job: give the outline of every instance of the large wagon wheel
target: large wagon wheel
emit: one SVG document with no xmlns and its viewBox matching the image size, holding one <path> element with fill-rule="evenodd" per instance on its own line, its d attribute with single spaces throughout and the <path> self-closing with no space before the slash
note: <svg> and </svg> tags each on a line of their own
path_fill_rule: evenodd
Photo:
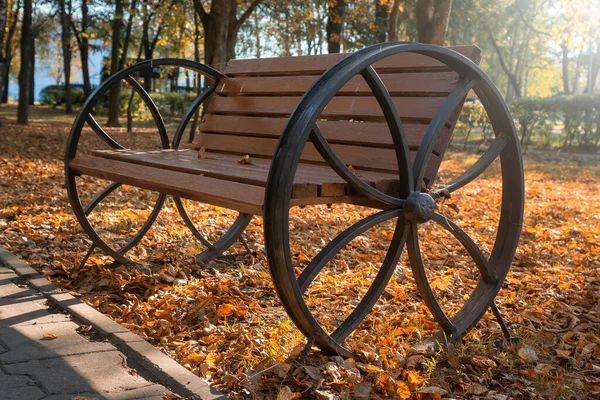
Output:
<svg viewBox="0 0 600 400">
<path fill-rule="evenodd" d="M 413 43 L 390 43 L 366 48 L 342 60 L 322 75 L 303 97 L 290 118 L 275 153 L 268 180 L 265 201 L 265 242 L 270 267 L 277 293 L 292 320 L 309 340 L 325 351 L 350 357 L 353 353 L 341 344 L 371 311 L 394 271 L 405 244 L 413 273 L 420 294 L 441 329 L 424 343 L 432 344 L 458 340 L 474 326 L 491 306 L 509 270 L 519 238 L 523 215 L 524 181 L 520 149 L 515 127 L 506 104 L 490 79 L 472 62 L 454 51 L 437 46 Z M 291 190 L 301 153 L 308 139 L 312 142 L 326 161 L 352 188 L 380 204 L 383 210 L 355 223 L 326 245 L 297 278 L 290 253 L 289 220 Z M 397 158 L 400 184 L 397 195 L 384 194 L 363 181 L 340 160 L 319 129 L 319 118 L 325 107 L 341 88 L 358 73 L 368 84 L 380 106 L 392 136 Z M 304 297 L 306 290 L 330 260 L 349 242 L 368 229 L 397 217 L 395 231 L 383 262 L 369 289 L 346 319 L 333 332 L 328 333 L 311 312 Z M 418 53 L 436 59 L 460 75 L 460 81 L 438 109 L 425 134 L 412 166 L 401 122 L 390 95 L 372 66 L 376 62 L 390 56 L 406 52 Z M 466 171 L 454 180 L 428 193 L 421 190 L 424 175 L 434 145 L 449 116 L 471 89 L 475 91 L 489 116 L 496 138 L 487 151 Z M 461 243 L 478 268 L 480 275 L 477 286 L 459 311 L 450 318 L 444 313 L 433 293 L 425 272 L 419 244 L 418 226 L 429 221 L 438 224 Z M 502 202 L 497 232 L 490 257 L 486 258 L 473 240 L 457 224 L 436 212 L 436 202 L 467 185 L 480 176 L 497 158 L 501 158 Z"/>
<path fill-rule="evenodd" d="M 202 104 L 215 91 L 218 80 L 223 77 L 218 71 L 196 62 L 180 59 L 157 59 L 140 62 L 115 74 L 101 84 L 86 101 L 76 118 L 68 138 L 65 159 L 65 168 L 66 186 L 70 203 L 78 221 L 93 243 L 83 262 L 88 258 L 94 248 L 98 247 L 120 264 L 134 263 L 125 254 L 141 241 L 156 220 L 166 199 L 166 194 L 159 193 L 149 216 L 137 232 L 120 249 L 115 249 L 103 240 L 93 226 L 88 217 L 99 204 L 123 184 L 113 181 L 103 190 L 92 198 L 86 206 L 82 205 L 76 175 L 69 166 L 70 161 L 76 157 L 82 132 L 86 123 L 98 137 L 114 150 L 126 149 L 107 133 L 96 120 L 92 113 L 94 108 L 110 90 L 124 81 L 139 95 L 150 112 L 157 129 L 162 149 L 178 149 L 188 123 Z M 187 109 L 174 134 L 171 142 L 162 116 L 150 95 L 135 78 L 136 74 L 157 67 L 180 67 L 192 70 L 213 81 L 212 85 L 195 99 Z M 208 248 L 196 257 L 200 260 L 206 261 L 221 254 L 236 241 L 249 223 L 252 216 L 240 213 L 234 222 L 216 243 L 212 243 L 202 235 L 190 218 L 181 199 L 174 196 L 175 204 L 185 224 L 199 241 Z"/>
</svg>

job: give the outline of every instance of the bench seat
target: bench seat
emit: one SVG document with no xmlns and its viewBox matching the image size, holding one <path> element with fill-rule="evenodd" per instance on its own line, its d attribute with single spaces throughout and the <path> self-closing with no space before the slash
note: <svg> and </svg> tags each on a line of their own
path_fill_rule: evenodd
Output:
<svg viewBox="0 0 600 400">
<path fill-rule="evenodd" d="M 69 163 L 75 173 L 88 175 L 121 183 L 232 209 L 249 214 L 262 215 L 265 188 L 271 160 L 251 157 L 250 164 L 239 164 L 241 156 L 214 152 L 205 152 L 203 158 L 198 158 L 198 152 L 193 150 L 167 150 L 145 151 L 123 150 L 101 150 L 89 155 L 78 156 Z M 292 205 L 347 203 L 366 205 L 374 205 L 366 197 L 357 195 L 350 190 L 346 182 L 328 166 L 300 162 L 292 190 Z M 356 174 L 362 179 L 383 192 L 392 194 L 397 190 L 398 176 L 393 173 L 357 170 Z"/>
</svg>

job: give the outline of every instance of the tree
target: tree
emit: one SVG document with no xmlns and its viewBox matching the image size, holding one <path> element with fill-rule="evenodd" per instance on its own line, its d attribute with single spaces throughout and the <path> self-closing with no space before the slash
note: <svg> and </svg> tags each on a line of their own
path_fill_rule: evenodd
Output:
<svg viewBox="0 0 600 400">
<path fill-rule="evenodd" d="M 341 49 L 343 21 L 346 9 L 345 0 L 328 0 L 328 18 L 326 28 L 327 37 L 328 53 L 339 53 Z"/>
<path fill-rule="evenodd" d="M 418 0 L 416 11 L 419 42 L 440 45 L 444 45 L 446 32 L 450 15 L 452 4 L 452 0 Z"/>
<path fill-rule="evenodd" d="M 72 5 L 72 0 L 59 0 L 61 32 L 61 43 L 63 58 L 63 68 L 65 83 L 64 85 L 65 89 L 65 112 L 70 115 L 73 111 L 72 106 L 71 79 L 71 61 L 72 57 L 71 38 Z"/>
<path fill-rule="evenodd" d="M 389 20 L 388 39 L 390 41 L 398 41 L 398 23 L 401 5 L 399 0 L 394 0 L 391 11 Z"/>
<path fill-rule="evenodd" d="M 17 123 L 25 125 L 28 124 L 29 102 L 29 97 L 30 71 L 31 65 L 30 61 L 31 43 L 30 37 L 32 33 L 31 31 L 32 19 L 32 0 L 24 0 L 23 5 L 23 14 L 21 36 L 21 65 L 19 77 L 19 97 L 17 119 Z"/>
<path fill-rule="evenodd" d="M 121 32 L 123 24 L 123 15 L 124 7 L 123 0 L 115 0 L 115 8 L 112 26 L 112 39 L 110 66 L 110 74 L 113 75 L 119 70 L 119 59 L 121 47 Z M 114 85 L 110 91 L 109 98 L 109 106 L 107 126 L 114 127 L 119 127 L 120 95 L 120 83 Z"/>
<path fill-rule="evenodd" d="M 160 1 L 156 1 L 152 3 L 148 0 L 142 0 L 142 37 L 141 44 L 145 60 L 149 60 L 153 58 L 153 55 L 164 26 L 162 23 L 155 24 L 160 7 L 164 4 Z M 152 71 L 149 67 L 145 72 L 144 85 L 145 89 L 149 91 L 151 87 Z M 151 30 L 154 30 L 154 36 L 151 35 Z"/>
<path fill-rule="evenodd" d="M 219 70 L 223 70 L 227 61 L 235 57 L 235 46 L 240 28 L 249 17 L 256 9 L 262 0 L 253 0 L 239 18 L 237 17 L 238 11 L 238 4 L 237 0 L 212 0 L 210 10 L 210 12 L 207 12 L 201 0 L 193 0 L 196 13 L 200 16 L 205 35 L 204 48 L 204 60 L 205 64 L 210 65 Z"/>
<path fill-rule="evenodd" d="M 4 44 L 4 38 L 6 29 L 7 21 L 7 11 L 8 5 L 7 0 L 0 0 L 0 44 Z M 6 67 L 6 57 L 5 59 L 3 48 L 0 48 L 0 93 L 4 92 L 3 91 L 4 79 L 4 70 Z"/>
<path fill-rule="evenodd" d="M 80 55 L 84 94 L 86 98 L 91 94 L 91 83 L 89 69 L 89 26 L 90 22 L 89 17 L 89 9 L 88 0 L 81 0 L 81 18 L 78 29 L 76 22 L 72 15 L 71 16 L 70 23 L 72 31 L 77 43 Z"/>
<path fill-rule="evenodd" d="M 8 30 L 6 34 L 6 39 L 4 43 L 4 50 L 3 54 L 6 61 L 5 64 L 3 79 L 3 90 L 1 93 L 1 102 L 6 104 L 8 100 L 9 80 L 11 63 L 16 49 L 16 44 L 15 35 L 17 32 L 17 25 L 19 13 L 22 4 L 21 0 L 17 0 L 13 3 L 14 7 L 8 7 L 8 11 L 11 11 L 10 17 L 7 15 Z"/>
</svg>

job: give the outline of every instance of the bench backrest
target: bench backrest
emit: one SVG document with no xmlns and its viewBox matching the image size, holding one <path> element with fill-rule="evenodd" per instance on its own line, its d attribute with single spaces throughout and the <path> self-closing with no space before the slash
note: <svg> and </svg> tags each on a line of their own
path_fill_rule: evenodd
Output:
<svg viewBox="0 0 600 400">
<path fill-rule="evenodd" d="M 231 60 L 225 70 L 226 79 L 221 81 L 204 117 L 195 147 L 213 151 L 257 157 L 272 157 L 279 137 L 289 116 L 301 97 L 317 78 L 346 54 L 238 60 Z M 324 111 L 319 125 L 326 138 L 343 161 L 357 169 L 381 171 L 396 171 L 397 167 L 391 136 L 378 103 L 363 78 L 359 74 L 340 90 Z M 445 98 L 455 87 L 459 76 L 431 58 L 413 53 L 404 53 L 385 59 L 373 65 L 391 94 L 401 118 L 411 151 L 416 151 L 431 119 Z M 461 108 L 462 104 L 449 120 L 435 148 L 426 177 L 426 183 L 430 185 L 436 174 Z M 302 157 L 302 161 L 320 163 L 324 161 L 310 142 L 306 144 Z M 480 50 L 475 46 L 462 46 L 452 48 L 477 63 L 480 61 Z"/>
</svg>

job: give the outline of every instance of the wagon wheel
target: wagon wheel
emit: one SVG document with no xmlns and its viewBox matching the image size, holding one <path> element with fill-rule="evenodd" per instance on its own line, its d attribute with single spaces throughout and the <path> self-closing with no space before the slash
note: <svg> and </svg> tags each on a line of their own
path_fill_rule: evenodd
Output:
<svg viewBox="0 0 600 400">
<path fill-rule="evenodd" d="M 509 270 L 519 238 L 523 214 L 524 182 L 519 143 L 514 125 L 506 104 L 489 78 L 472 62 L 454 51 L 437 46 L 412 43 L 390 43 L 366 48 L 347 57 L 325 72 L 303 97 L 290 118 L 277 148 L 270 171 L 265 200 L 265 240 L 268 259 L 276 290 L 288 314 L 305 336 L 324 351 L 351 357 L 353 352 L 343 346 L 343 342 L 369 313 L 381 295 L 395 269 L 403 248 L 407 246 L 410 263 L 419 293 L 441 329 L 423 344 L 443 343 L 460 339 L 477 323 L 493 302 Z M 289 217 L 291 190 L 301 153 L 308 139 L 312 142 L 324 159 L 354 190 L 379 203 L 383 210 L 353 224 L 324 247 L 300 274 L 296 276 L 290 252 Z M 340 160 L 319 129 L 319 118 L 325 107 L 340 89 L 357 74 L 361 75 L 370 87 L 381 108 L 392 136 L 398 163 L 400 185 L 397 195 L 386 194 L 368 185 Z M 332 332 L 327 332 L 311 312 L 304 297 L 306 290 L 326 265 L 345 245 L 368 229 L 397 217 L 392 239 L 380 269 L 368 290 L 345 320 Z M 401 123 L 391 97 L 372 65 L 381 59 L 404 52 L 418 53 L 436 59 L 460 75 L 460 81 L 438 109 L 425 134 L 412 166 Z M 494 143 L 470 168 L 453 181 L 427 193 L 421 191 L 423 179 L 434 144 L 451 113 L 471 89 L 476 92 L 488 114 L 496 136 Z M 450 318 L 444 313 L 433 293 L 426 274 L 419 244 L 418 225 L 435 222 L 458 240 L 477 266 L 480 274 L 477 286 L 459 311 Z M 498 157 L 501 161 L 502 204 L 496 237 L 490 257 L 486 258 L 473 240 L 457 224 L 436 212 L 436 202 L 469 184 L 484 172 Z"/>
<path fill-rule="evenodd" d="M 222 75 L 214 69 L 192 61 L 179 59 L 159 59 L 140 62 L 113 75 L 99 86 L 86 101 L 76 118 L 68 138 L 65 159 L 65 168 L 66 186 L 70 203 L 78 221 L 93 243 L 82 264 L 97 246 L 117 262 L 123 264 L 136 264 L 124 254 L 140 242 L 156 220 L 166 199 L 166 195 L 159 193 L 154 204 L 152 211 L 138 231 L 120 249 L 114 249 L 101 237 L 93 226 L 88 217 L 108 196 L 123 185 L 118 182 L 111 182 L 85 206 L 81 202 L 80 193 L 75 174 L 69 166 L 70 161 L 76 157 L 80 143 L 81 135 L 86 123 L 97 136 L 113 150 L 125 149 L 126 148 L 107 133 L 93 116 L 93 109 L 112 88 L 125 82 L 139 95 L 150 112 L 157 129 L 162 149 L 178 148 L 189 121 L 205 100 L 215 91 L 218 80 Z M 183 67 L 203 75 L 215 82 L 193 101 L 184 115 L 174 134 L 172 143 L 170 142 L 164 120 L 150 95 L 134 77 L 139 72 L 157 67 Z M 184 222 L 195 237 L 209 249 L 199 255 L 205 255 L 204 259 L 218 255 L 236 240 L 250 221 L 251 216 L 240 214 L 232 225 L 215 244 L 211 243 L 197 229 L 188 214 L 180 198 L 174 197 L 175 204 Z"/>
</svg>

